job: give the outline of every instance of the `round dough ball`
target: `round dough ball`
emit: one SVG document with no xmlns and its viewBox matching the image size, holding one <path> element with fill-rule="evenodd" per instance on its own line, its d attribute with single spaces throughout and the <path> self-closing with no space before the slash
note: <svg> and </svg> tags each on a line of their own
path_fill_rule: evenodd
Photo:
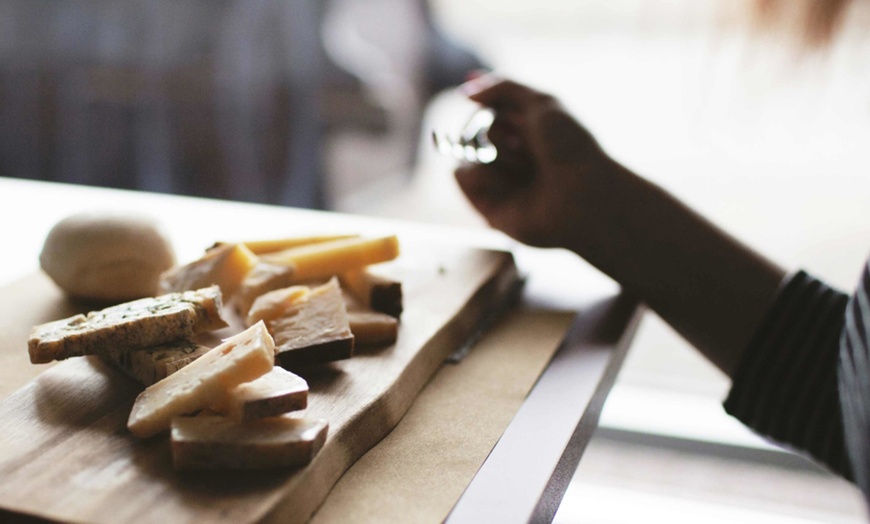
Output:
<svg viewBox="0 0 870 524">
<path fill-rule="evenodd" d="M 42 269 L 70 296 L 83 299 L 110 302 L 121 302 L 156 295 L 160 274 L 174 265 L 175 259 L 172 247 L 155 223 L 147 217 L 104 213 L 83 213 L 68 217 L 56 224 L 48 234 L 39 258 Z"/>
</svg>

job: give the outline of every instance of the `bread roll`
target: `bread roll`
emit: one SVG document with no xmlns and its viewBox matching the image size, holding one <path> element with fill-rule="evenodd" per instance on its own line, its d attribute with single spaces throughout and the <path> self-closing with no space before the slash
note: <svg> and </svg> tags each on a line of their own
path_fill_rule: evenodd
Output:
<svg viewBox="0 0 870 524">
<path fill-rule="evenodd" d="M 67 217 L 54 226 L 47 236 L 39 259 L 42 269 L 69 295 L 76 298 L 105 302 L 119 302 L 156 295 L 160 274 L 174 265 L 175 257 L 171 245 L 152 220 L 143 216 L 102 213 L 84 213 Z"/>
</svg>

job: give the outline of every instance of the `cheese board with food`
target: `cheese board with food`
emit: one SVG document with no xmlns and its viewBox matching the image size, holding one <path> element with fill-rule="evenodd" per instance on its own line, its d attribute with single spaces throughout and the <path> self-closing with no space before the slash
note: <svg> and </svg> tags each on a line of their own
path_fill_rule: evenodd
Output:
<svg viewBox="0 0 870 524">
<path fill-rule="evenodd" d="M 17 311 L 11 306 L 25 288 L 10 287 L 0 298 L 0 307 L 9 312 L 2 324 L 29 321 L 35 325 L 29 337 L 2 338 L 3 352 L 16 351 L 35 365 L 61 359 L 0 402 L 0 508 L 5 512 L 71 522 L 305 522 L 312 515 L 344 472 L 396 425 L 425 384 L 451 353 L 475 336 L 491 315 L 514 297 L 520 281 L 511 253 L 403 241 L 400 255 L 397 237 L 368 238 L 345 234 L 247 242 L 218 242 L 200 258 L 163 272 L 151 296 L 88 311 L 79 303 L 48 293 L 40 311 Z"/>
</svg>

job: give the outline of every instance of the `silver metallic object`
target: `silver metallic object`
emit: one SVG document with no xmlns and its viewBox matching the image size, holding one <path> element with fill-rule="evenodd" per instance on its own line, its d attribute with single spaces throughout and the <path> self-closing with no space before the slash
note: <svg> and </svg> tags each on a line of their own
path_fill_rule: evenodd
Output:
<svg viewBox="0 0 870 524">
<path fill-rule="evenodd" d="M 497 157 L 497 149 L 490 141 L 487 134 L 495 118 L 494 112 L 490 109 L 485 108 L 477 111 L 473 114 L 457 136 L 433 130 L 432 135 L 433 142 L 437 150 L 444 155 L 463 162 L 486 164 L 493 162 Z"/>
</svg>

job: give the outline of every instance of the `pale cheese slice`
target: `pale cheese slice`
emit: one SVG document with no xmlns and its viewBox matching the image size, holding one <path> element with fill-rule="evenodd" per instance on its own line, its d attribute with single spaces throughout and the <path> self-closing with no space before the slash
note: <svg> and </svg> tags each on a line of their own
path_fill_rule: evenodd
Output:
<svg viewBox="0 0 870 524">
<path fill-rule="evenodd" d="M 396 318 L 381 312 L 373 311 L 356 310 L 354 311 L 348 311 L 348 318 L 351 331 L 353 333 L 356 345 L 365 346 L 382 346 L 392 344 L 396 342 L 398 335 L 398 322 Z"/>
<path fill-rule="evenodd" d="M 403 310 L 403 295 L 401 282 L 387 276 L 377 273 L 371 268 L 366 267 L 347 271 L 339 275 L 342 288 L 348 290 L 369 309 L 387 314 L 399 318 Z"/>
<path fill-rule="evenodd" d="M 300 467 L 308 464 L 322 447 L 326 439 L 328 428 L 327 420 L 298 418 L 283 416 L 241 422 L 221 416 L 199 416 L 195 417 L 177 417 L 172 420 L 171 443 L 174 468 L 178 470 L 261 470 Z"/>
<path fill-rule="evenodd" d="M 276 416 L 286 413 L 306 409 L 309 388 L 305 379 L 280 367 L 275 367 L 271 371 L 252 381 L 241 384 L 228 392 L 226 399 L 211 407 L 216 411 L 237 419 L 246 420 Z"/>
<path fill-rule="evenodd" d="M 187 414 L 208 407 L 224 398 L 228 390 L 263 375 L 273 368 L 275 355 L 274 341 L 261 322 L 239 334 L 229 338 L 222 343 L 177 372 L 147 388 L 137 397 L 128 420 L 128 429 L 135 435 L 141 438 L 149 437 L 169 428 L 172 417 Z"/>
<path fill-rule="evenodd" d="M 211 348 L 183 339 L 166 344 L 138 350 L 115 349 L 99 356 L 105 361 L 122 371 L 145 386 L 149 386 L 176 372 L 210 350 Z"/>
<path fill-rule="evenodd" d="M 350 238 L 302 246 L 264 255 L 262 259 L 267 262 L 292 266 L 294 270 L 294 282 L 301 282 L 329 278 L 343 272 L 395 259 L 399 254 L 399 245 L 396 235 L 378 238 Z"/>
<path fill-rule="evenodd" d="M 257 262 L 244 278 L 232 299 L 233 307 L 239 318 L 243 319 L 247 316 L 254 301 L 260 296 L 270 291 L 287 287 L 293 283 L 293 267 Z"/>
<path fill-rule="evenodd" d="M 299 285 L 278 289 L 265 293 L 256 299 L 249 310 L 246 320 L 246 325 L 252 325 L 260 321 L 268 323 L 283 316 L 297 305 L 307 300 L 311 293 L 311 287 Z"/>
<path fill-rule="evenodd" d="M 168 292 L 188 290 L 217 284 L 227 299 L 236 292 L 245 277 L 258 261 L 258 257 L 242 244 L 227 244 L 208 250 L 202 257 L 185 265 L 168 270 L 161 275 L 160 288 L 162 292 Z"/>
<path fill-rule="evenodd" d="M 276 344 L 276 363 L 288 369 L 349 358 L 353 354 L 354 339 L 350 329 L 344 299 L 336 278 L 332 278 L 329 282 L 313 289 L 297 286 L 271 292 L 256 299 L 247 321 L 264 321 Z"/>
<path fill-rule="evenodd" d="M 184 338 L 190 338 L 199 333 L 219 329 L 227 326 L 220 314 L 222 300 L 220 291 L 216 286 L 199 290 L 174 293 L 128 302 L 97 311 L 35 326 L 32 330 L 27 344 L 31 363 L 45 363 L 77 356 L 106 353 L 111 350 L 145 348 Z"/>
</svg>

